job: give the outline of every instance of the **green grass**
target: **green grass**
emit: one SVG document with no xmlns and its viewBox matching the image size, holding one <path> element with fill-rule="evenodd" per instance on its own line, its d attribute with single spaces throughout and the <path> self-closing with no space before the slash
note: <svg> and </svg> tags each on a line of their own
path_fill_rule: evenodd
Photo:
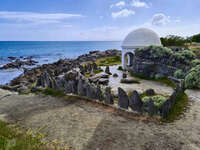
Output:
<svg viewBox="0 0 200 150">
<path fill-rule="evenodd" d="M 119 56 L 115 56 L 111 57 L 101 58 L 96 60 L 96 64 L 99 66 L 108 66 L 117 65 L 121 64 L 121 57 Z"/>
<path fill-rule="evenodd" d="M 35 136 L 34 138 L 33 136 L 28 134 L 25 132 L 20 131 L 17 129 L 13 127 L 8 126 L 7 124 L 1 121 L 0 122 L 0 149 L 3 150 L 47 150 L 47 149 L 44 144 L 41 143 L 41 137 Z"/>
<path fill-rule="evenodd" d="M 46 89 L 43 91 L 41 92 L 46 95 L 50 95 L 54 97 L 64 97 L 65 96 L 64 92 L 58 91 L 59 90 L 50 89 Z"/>
<path fill-rule="evenodd" d="M 188 105 L 189 100 L 187 95 L 185 94 L 186 93 L 182 94 L 178 96 L 177 97 L 176 102 L 171 112 L 167 118 L 166 119 L 162 119 L 162 121 L 167 122 L 172 122 L 178 118 L 178 117 L 184 113 Z"/>
<path fill-rule="evenodd" d="M 173 88 L 175 87 L 175 83 L 166 77 L 164 77 L 159 79 L 151 78 L 146 77 L 148 76 L 143 75 L 130 73 L 132 77 L 133 77 L 146 80 L 150 80 L 162 83 L 164 83 L 164 84 Z"/>
</svg>

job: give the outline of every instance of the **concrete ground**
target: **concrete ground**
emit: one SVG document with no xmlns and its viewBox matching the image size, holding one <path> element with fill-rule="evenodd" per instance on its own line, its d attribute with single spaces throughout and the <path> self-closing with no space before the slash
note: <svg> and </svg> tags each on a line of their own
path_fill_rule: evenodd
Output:
<svg viewBox="0 0 200 150">
<path fill-rule="evenodd" d="M 136 114 L 128 114 L 124 112 L 117 111 L 109 107 L 82 100 L 68 100 L 61 98 L 55 98 L 50 96 L 38 95 L 19 95 L 16 93 L 0 90 L 0 119 L 12 123 L 18 123 L 21 127 L 30 128 L 34 130 L 44 127 L 41 132 L 47 134 L 46 139 L 51 141 L 56 139 L 64 145 L 70 146 L 74 150 L 200 150 L 200 144 L 200 92 L 188 91 L 193 97 L 191 100 L 189 110 L 179 119 L 172 123 L 158 123 L 150 121 L 144 116 L 139 116 Z"/>
</svg>

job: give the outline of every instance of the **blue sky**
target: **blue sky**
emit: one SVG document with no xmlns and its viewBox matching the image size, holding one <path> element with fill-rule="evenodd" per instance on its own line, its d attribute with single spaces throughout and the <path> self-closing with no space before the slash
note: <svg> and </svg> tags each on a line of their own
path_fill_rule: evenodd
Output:
<svg viewBox="0 0 200 150">
<path fill-rule="evenodd" d="M 161 36 L 165 36 L 170 34 L 174 34 L 184 36 L 191 36 L 189 35 L 200 33 L 200 17 L 199 12 L 200 4 L 200 0 L 5 0 L 0 2 L 0 40 L 12 40 L 23 41 L 27 40 L 34 41 L 76 41 L 81 40 L 88 41 L 92 40 L 96 41 L 111 40 L 121 40 L 132 30 L 142 27 L 150 28 L 157 32 Z"/>
</svg>

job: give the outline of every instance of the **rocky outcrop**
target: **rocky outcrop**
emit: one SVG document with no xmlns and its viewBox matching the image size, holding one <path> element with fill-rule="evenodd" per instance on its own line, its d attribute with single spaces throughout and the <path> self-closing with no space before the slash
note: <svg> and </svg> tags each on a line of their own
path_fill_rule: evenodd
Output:
<svg viewBox="0 0 200 150">
<path fill-rule="evenodd" d="M 119 107 L 126 109 L 128 109 L 129 103 L 129 99 L 126 93 L 122 88 L 118 88 L 118 103 Z"/>
<path fill-rule="evenodd" d="M 0 69 L 4 69 L 17 68 L 21 68 L 23 66 L 32 66 L 37 64 L 38 62 L 34 60 L 30 59 L 25 61 L 20 61 L 22 60 L 18 59 L 15 61 L 7 64 L 2 67 L 0 67 Z"/>
<path fill-rule="evenodd" d="M 130 108 L 134 111 L 138 111 L 141 112 L 142 110 L 143 103 L 141 98 L 137 91 L 133 91 L 133 92 L 130 97 L 129 100 L 129 104 Z"/>
<path fill-rule="evenodd" d="M 105 92 L 105 97 L 104 102 L 107 104 L 114 104 L 113 94 L 112 96 L 111 92 L 111 88 L 110 87 L 106 87 Z"/>
</svg>

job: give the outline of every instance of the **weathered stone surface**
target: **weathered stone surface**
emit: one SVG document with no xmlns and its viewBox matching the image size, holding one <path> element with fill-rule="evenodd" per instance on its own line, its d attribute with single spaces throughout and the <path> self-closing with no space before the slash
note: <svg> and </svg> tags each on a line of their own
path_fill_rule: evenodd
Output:
<svg viewBox="0 0 200 150">
<path fill-rule="evenodd" d="M 156 94 L 154 90 L 155 89 L 147 89 L 145 92 L 146 96 L 152 96 Z"/>
<path fill-rule="evenodd" d="M 80 79 L 79 79 L 78 83 L 77 92 L 79 96 L 86 96 L 86 94 L 84 84 L 84 80 Z"/>
<path fill-rule="evenodd" d="M 104 99 L 102 91 L 100 86 L 98 84 L 96 92 L 97 99 L 100 101 L 104 101 L 102 100 Z"/>
<path fill-rule="evenodd" d="M 108 75 L 112 75 L 112 72 L 111 74 L 109 66 L 106 66 L 105 73 L 110 74 Z"/>
<path fill-rule="evenodd" d="M 140 96 L 137 91 L 133 91 L 133 92 L 130 97 L 129 100 L 129 105 L 132 110 L 137 111 L 142 111 L 142 109 L 143 103 Z"/>
<path fill-rule="evenodd" d="M 129 103 L 129 99 L 126 93 L 122 88 L 118 88 L 118 103 L 119 107 L 126 109 L 128 109 Z"/>
<path fill-rule="evenodd" d="M 148 114 L 151 116 L 155 115 L 156 113 L 157 115 L 158 109 L 154 104 L 152 99 L 150 98 L 147 104 L 148 106 Z"/>
<path fill-rule="evenodd" d="M 110 87 L 106 87 L 105 92 L 105 97 L 104 102 L 107 104 L 114 104 L 114 100 L 112 95 L 111 92 L 111 88 Z"/>
<path fill-rule="evenodd" d="M 104 85 L 108 85 L 109 81 L 108 79 L 99 79 L 98 83 Z"/>
<path fill-rule="evenodd" d="M 116 73 L 112 75 L 114 76 L 113 77 L 117 78 L 118 76 L 118 74 Z"/>
<path fill-rule="evenodd" d="M 127 74 L 125 73 L 123 73 L 122 77 L 123 79 L 127 78 Z"/>
<path fill-rule="evenodd" d="M 120 83 L 129 84 L 133 84 L 134 83 L 139 84 L 139 81 L 134 79 L 123 78 L 125 79 L 121 79 L 120 82 Z"/>
</svg>

